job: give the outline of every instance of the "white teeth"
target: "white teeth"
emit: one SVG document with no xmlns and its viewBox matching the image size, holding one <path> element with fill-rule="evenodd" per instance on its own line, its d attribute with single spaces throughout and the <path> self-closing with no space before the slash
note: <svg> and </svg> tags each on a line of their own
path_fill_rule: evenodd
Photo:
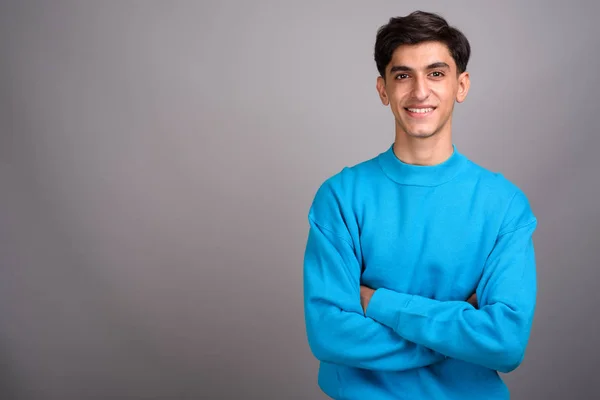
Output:
<svg viewBox="0 0 600 400">
<path fill-rule="evenodd" d="M 418 109 L 412 108 L 408 108 L 409 111 L 415 113 L 426 113 L 434 110 L 432 109 L 434 108 L 416 108 Z"/>
</svg>

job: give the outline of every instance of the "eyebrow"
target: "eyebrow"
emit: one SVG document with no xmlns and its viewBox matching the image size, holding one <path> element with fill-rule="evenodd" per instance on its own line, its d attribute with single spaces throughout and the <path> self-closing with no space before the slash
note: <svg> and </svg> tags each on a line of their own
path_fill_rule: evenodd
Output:
<svg viewBox="0 0 600 400">
<path fill-rule="evenodd" d="M 403 65 L 396 65 L 391 67 L 390 73 L 399 72 L 399 71 L 406 72 L 413 72 L 414 70 L 413 68 Z M 427 70 L 444 68 L 449 69 L 450 67 L 447 63 L 443 62 L 436 62 L 429 65 L 425 68 Z"/>
</svg>

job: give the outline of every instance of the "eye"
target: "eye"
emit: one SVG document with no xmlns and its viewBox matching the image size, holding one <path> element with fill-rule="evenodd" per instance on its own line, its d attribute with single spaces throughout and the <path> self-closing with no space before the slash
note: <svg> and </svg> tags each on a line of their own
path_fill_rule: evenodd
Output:
<svg viewBox="0 0 600 400">
<path fill-rule="evenodd" d="M 398 74 L 396 77 L 396 79 L 404 79 L 408 78 L 408 74 L 400 73 L 402 74 Z"/>
<path fill-rule="evenodd" d="M 430 74 L 434 77 L 443 77 L 444 75 L 444 73 L 440 71 L 435 71 Z"/>
</svg>

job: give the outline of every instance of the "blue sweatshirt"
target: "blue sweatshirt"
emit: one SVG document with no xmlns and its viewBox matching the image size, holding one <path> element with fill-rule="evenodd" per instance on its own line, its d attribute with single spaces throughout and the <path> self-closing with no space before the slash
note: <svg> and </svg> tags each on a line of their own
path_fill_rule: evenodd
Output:
<svg viewBox="0 0 600 400">
<path fill-rule="evenodd" d="M 308 342 L 312 352 L 320 362 L 318 383 L 323 392 L 335 399 L 402 400 L 443 399 L 509 399 L 509 392 L 497 371 L 507 373 L 518 367 L 524 356 L 533 319 L 537 291 L 534 247 L 532 237 L 537 221 L 523 192 L 499 173 L 488 171 L 454 149 L 449 159 L 435 166 L 415 166 L 398 160 L 391 145 L 388 150 L 365 162 L 345 168 L 324 182 L 317 191 L 309 212 L 309 231 L 304 260 L 304 306 Z M 360 303 L 360 284 L 375 289 L 365 314 Z M 474 293 L 478 296 L 478 309 L 465 301 Z"/>
</svg>

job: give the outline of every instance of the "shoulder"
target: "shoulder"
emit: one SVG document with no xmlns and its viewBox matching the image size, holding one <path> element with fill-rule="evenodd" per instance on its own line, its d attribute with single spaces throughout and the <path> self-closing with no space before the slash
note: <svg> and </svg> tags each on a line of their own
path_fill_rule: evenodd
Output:
<svg viewBox="0 0 600 400">
<path fill-rule="evenodd" d="M 467 158 L 470 174 L 476 178 L 478 184 L 482 190 L 493 192 L 495 196 L 512 197 L 516 192 L 520 190 L 512 181 L 507 178 L 500 172 L 489 169 Z"/>
<path fill-rule="evenodd" d="M 504 233 L 538 221 L 537 220 L 532 209 L 530 201 L 524 190 L 499 171 L 493 171 L 478 164 L 468 159 L 471 173 L 476 177 L 477 185 L 480 192 L 484 195 L 493 211 L 493 212 L 502 217 L 502 225 L 500 233 Z"/>
<path fill-rule="evenodd" d="M 345 167 L 323 181 L 319 186 L 314 196 L 310 209 L 310 216 L 318 221 L 325 219 L 329 219 L 336 214 L 342 214 L 350 211 L 353 199 L 360 193 L 362 187 L 366 184 L 378 173 L 379 167 L 376 156 L 359 163 Z"/>
<path fill-rule="evenodd" d="M 352 194 L 352 192 L 357 186 L 362 184 L 379 171 L 379 165 L 377 161 L 377 157 L 373 157 L 369 159 L 356 164 L 344 167 L 321 183 L 316 193 L 317 197 L 325 195 L 347 196 Z"/>
</svg>

